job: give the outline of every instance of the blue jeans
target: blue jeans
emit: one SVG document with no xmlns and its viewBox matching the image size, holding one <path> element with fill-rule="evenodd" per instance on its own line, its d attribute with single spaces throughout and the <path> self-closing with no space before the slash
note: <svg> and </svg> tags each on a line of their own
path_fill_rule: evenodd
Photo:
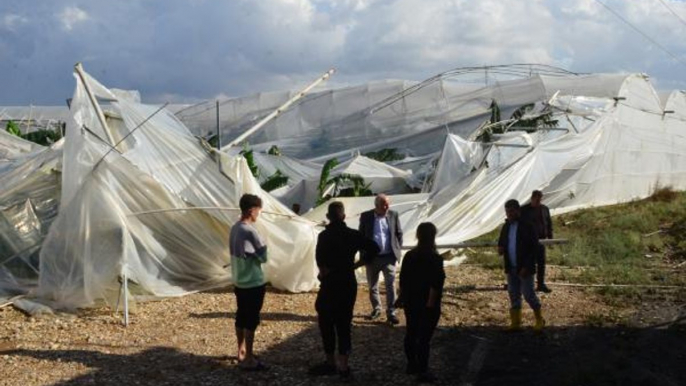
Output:
<svg viewBox="0 0 686 386">
<path fill-rule="evenodd" d="M 523 277 L 519 276 L 515 267 L 507 274 L 508 290 L 512 310 L 513 309 L 521 309 L 522 305 L 522 295 L 532 309 L 537 310 L 542 307 L 534 289 L 534 278 L 533 274 L 529 274 Z"/>
</svg>

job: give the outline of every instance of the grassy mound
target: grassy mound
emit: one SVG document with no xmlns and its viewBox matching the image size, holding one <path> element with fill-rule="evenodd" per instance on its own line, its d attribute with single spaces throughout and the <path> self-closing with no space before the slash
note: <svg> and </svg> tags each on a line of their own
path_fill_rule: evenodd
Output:
<svg viewBox="0 0 686 386">
<path fill-rule="evenodd" d="M 558 266 L 555 280 L 587 284 L 671 285 L 686 287 L 686 193 L 675 191 L 668 187 L 656 189 L 652 197 L 623 204 L 586 209 L 553 217 L 555 237 L 569 239 L 569 244 L 548 248 L 548 264 Z M 500 269 L 503 260 L 491 249 L 478 249 L 467 252 L 471 262 L 495 269 Z M 499 229 L 477 239 L 481 241 L 497 240 Z"/>
</svg>

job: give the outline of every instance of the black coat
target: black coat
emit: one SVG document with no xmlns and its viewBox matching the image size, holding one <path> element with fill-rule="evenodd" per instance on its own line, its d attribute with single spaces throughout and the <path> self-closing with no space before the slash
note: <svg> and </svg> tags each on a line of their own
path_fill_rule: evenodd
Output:
<svg viewBox="0 0 686 386">
<path fill-rule="evenodd" d="M 396 261 L 399 261 L 402 254 L 401 250 L 403 239 L 403 234 L 399 219 L 398 213 L 392 210 L 388 210 L 386 217 L 389 225 L 389 229 L 391 238 L 390 243 L 391 248 Z M 374 241 L 374 226 L 375 214 L 374 209 L 361 213 L 359 224 L 359 231 L 367 238 Z"/>
<path fill-rule="evenodd" d="M 538 216 L 536 208 L 532 207 L 531 204 L 527 204 L 521 207 L 521 218 L 533 224 L 538 234 L 538 239 L 553 239 L 553 234 L 552 221 L 549 208 L 542 204 L 540 204 L 541 216 Z"/>
<path fill-rule="evenodd" d="M 316 262 L 318 267 L 327 269 L 328 273 L 320 279 L 323 285 L 327 282 L 340 280 L 347 281 L 351 280 L 355 282 L 354 269 L 354 262 L 355 256 L 358 251 L 363 251 L 363 260 L 370 259 L 374 257 L 378 252 L 379 248 L 375 242 L 366 238 L 358 231 L 350 228 L 343 222 L 335 222 L 326 226 L 325 230 L 319 233 L 316 248 Z"/>
<path fill-rule="evenodd" d="M 535 273 L 536 258 L 539 251 L 539 243 L 536 231 L 531 223 L 520 219 L 518 222 L 516 246 L 516 259 L 518 269 L 525 268 L 532 274 Z M 501 229 L 498 246 L 503 248 L 504 268 L 506 273 L 510 273 L 511 267 L 508 250 L 509 238 L 509 230 L 511 223 L 507 220 Z"/>
<path fill-rule="evenodd" d="M 436 308 L 440 307 L 440 303 L 442 295 L 445 278 L 443 259 L 434 251 L 425 251 L 415 248 L 406 253 L 401 266 L 399 283 L 400 287 L 402 300 L 406 309 L 419 310 L 425 309 L 429 296 L 431 287 L 437 292 L 438 296 Z"/>
</svg>

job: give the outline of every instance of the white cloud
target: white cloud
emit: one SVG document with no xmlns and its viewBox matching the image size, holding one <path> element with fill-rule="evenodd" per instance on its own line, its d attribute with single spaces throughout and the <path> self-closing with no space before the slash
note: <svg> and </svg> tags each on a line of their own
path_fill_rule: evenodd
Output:
<svg viewBox="0 0 686 386">
<path fill-rule="evenodd" d="M 85 11 L 75 6 L 68 6 L 57 16 L 62 24 L 64 29 L 68 31 L 72 30 L 77 24 L 87 21 L 90 17 Z"/>
<path fill-rule="evenodd" d="M 10 31 L 16 31 L 16 28 L 28 22 L 28 19 L 20 15 L 14 14 L 8 14 L 3 16 L 0 22 L 0 27 L 4 28 Z"/>
<path fill-rule="evenodd" d="M 69 70 L 75 62 L 85 60 L 86 69 L 109 86 L 140 90 L 144 100 L 163 98 L 194 100 L 224 94 L 238 96 L 260 91 L 299 88 L 333 65 L 339 70 L 332 80 L 335 84 L 349 84 L 386 78 L 420 80 L 439 72 L 462 66 L 532 62 L 563 65 L 576 72 L 610 72 L 622 70 L 648 73 L 665 85 L 683 85 L 686 80 L 684 67 L 659 50 L 594 0 L 323 0 L 202 1 L 174 0 L 116 1 L 54 0 L 28 5 L 24 2 L 1 2 L 0 15 L 0 29 L 21 28 L 21 32 L 0 33 L 0 83 L 18 92 L 0 96 L 0 104 L 35 102 L 37 97 L 59 103 L 72 92 L 73 82 Z M 686 27 L 657 0 L 602 0 L 610 7 L 686 62 Z M 665 0 L 671 8 L 686 19 L 686 1 Z M 42 23 L 28 23 L 12 15 L 28 15 Z M 76 28 L 84 33 L 72 34 Z"/>
</svg>

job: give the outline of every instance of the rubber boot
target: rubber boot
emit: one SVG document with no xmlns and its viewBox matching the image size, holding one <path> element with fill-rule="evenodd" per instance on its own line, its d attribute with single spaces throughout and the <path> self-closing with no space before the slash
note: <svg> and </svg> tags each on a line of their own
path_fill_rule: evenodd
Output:
<svg viewBox="0 0 686 386">
<path fill-rule="evenodd" d="M 545 324 L 545 321 L 543 317 L 541 309 L 540 308 L 536 310 L 534 310 L 535 321 L 534 328 L 535 331 L 540 331 L 544 328 Z"/>
<path fill-rule="evenodd" d="M 515 331 L 520 329 L 521 328 L 522 316 L 522 310 L 520 309 L 510 309 L 510 320 L 511 322 L 509 328 L 510 331 Z"/>
</svg>

